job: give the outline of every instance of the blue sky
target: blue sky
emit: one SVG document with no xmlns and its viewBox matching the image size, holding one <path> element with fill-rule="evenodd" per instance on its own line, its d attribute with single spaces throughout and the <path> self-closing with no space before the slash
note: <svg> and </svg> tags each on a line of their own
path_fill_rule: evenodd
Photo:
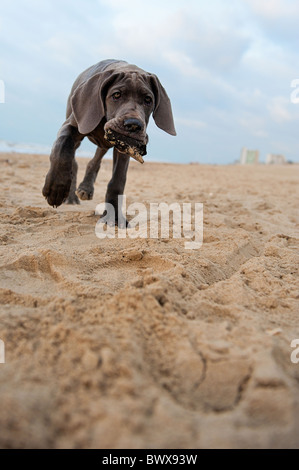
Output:
<svg viewBox="0 0 299 470">
<path fill-rule="evenodd" d="M 226 2 L 215 0 L 150 0 L 1 0 L 0 17 L 0 78 L 5 84 L 5 103 L 0 104 L 0 139 L 9 141 L 35 143 L 51 146 L 64 119 L 66 102 L 72 83 L 81 71 L 99 61 L 108 58 L 123 59 L 157 75 L 167 91 L 172 102 L 177 136 L 172 137 L 157 128 L 152 120 L 148 128 L 149 138 L 148 159 L 173 162 L 230 163 L 239 158 L 241 146 L 260 150 L 261 160 L 265 159 L 267 153 L 284 153 L 288 160 L 299 161 L 299 104 L 291 103 L 291 82 L 299 77 L 299 0 L 231 0 Z M 91 144 L 85 144 L 87 138 L 82 145 L 90 151 L 96 148 Z"/>
</svg>

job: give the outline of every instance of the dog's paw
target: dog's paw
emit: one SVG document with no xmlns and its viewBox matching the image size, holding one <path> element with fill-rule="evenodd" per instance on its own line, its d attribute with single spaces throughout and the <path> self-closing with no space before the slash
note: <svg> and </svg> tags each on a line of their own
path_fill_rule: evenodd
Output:
<svg viewBox="0 0 299 470">
<path fill-rule="evenodd" d="M 111 227 L 117 226 L 121 229 L 130 228 L 130 226 L 128 221 L 122 214 L 120 217 L 116 214 L 115 216 L 112 210 L 107 212 L 106 209 L 98 221 L 101 223 L 106 224 Z"/>
<path fill-rule="evenodd" d="M 58 173 L 50 170 L 46 177 L 45 184 L 43 188 L 42 193 L 46 199 L 49 205 L 56 207 L 60 206 L 67 198 L 70 190 L 71 182 L 71 170 L 65 177 Z"/>
<path fill-rule="evenodd" d="M 76 195 L 82 200 L 92 200 L 93 198 L 94 190 L 93 186 L 81 183 L 76 191 Z"/>
</svg>

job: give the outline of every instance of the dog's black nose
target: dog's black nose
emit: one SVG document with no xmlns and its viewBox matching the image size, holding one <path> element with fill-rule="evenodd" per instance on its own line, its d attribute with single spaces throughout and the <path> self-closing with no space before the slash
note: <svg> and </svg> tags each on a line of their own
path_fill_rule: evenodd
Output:
<svg viewBox="0 0 299 470">
<path fill-rule="evenodd" d="M 124 126 L 127 131 L 132 132 L 137 132 L 142 130 L 143 129 L 143 125 L 142 122 L 135 118 L 129 118 L 124 120 Z"/>
</svg>

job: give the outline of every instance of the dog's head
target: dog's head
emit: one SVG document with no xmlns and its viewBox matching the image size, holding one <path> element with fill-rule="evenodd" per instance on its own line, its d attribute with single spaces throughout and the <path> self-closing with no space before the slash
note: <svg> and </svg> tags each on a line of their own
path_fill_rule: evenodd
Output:
<svg viewBox="0 0 299 470">
<path fill-rule="evenodd" d="M 133 72 L 134 73 L 118 74 L 113 84 L 108 87 L 107 93 L 104 93 L 105 97 L 106 119 L 105 130 L 111 130 L 128 137 L 131 137 L 145 144 L 147 143 L 146 129 L 150 116 L 154 109 L 155 103 L 155 95 L 146 77 L 140 74 Z"/>
<path fill-rule="evenodd" d="M 128 65 L 119 69 L 100 72 L 91 77 L 74 90 L 71 100 L 72 110 L 80 133 L 86 135 L 92 132 L 104 118 L 105 122 L 104 127 L 105 131 L 113 131 L 146 145 L 147 141 L 146 129 L 151 113 L 157 126 L 171 135 L 176 135 L 170 101 L 165 90 L 156 76 L 143 71 L 135 66 Z"/>
</svg>

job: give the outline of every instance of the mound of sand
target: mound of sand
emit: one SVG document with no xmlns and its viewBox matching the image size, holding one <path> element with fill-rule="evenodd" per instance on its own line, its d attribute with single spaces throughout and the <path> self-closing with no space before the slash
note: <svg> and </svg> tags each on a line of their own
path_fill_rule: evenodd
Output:
<svg viewBox="0 0 299 470">
<path fill-rule="evenodd" d="M 6 448 L 182 448 L 299 447 L 299 365 L 291 362 L 291 340 L 299 337 L 298 296 L 298 166 L 264 167 L 178 165 L 131 162 L 126 190 L 128 202 L 202 202 L 204 206 L 204 243 L 200 250 L 184 250 L 184 239 L 100 239 L 95 236 L 95 206 L 102 201 L 111 173 L 111 161 L 105 161 L 99 174 L 94 199 L 75 206 L 49 207 L 40 193 L 49 164 L 46 156 L 1 154 L 0 238 L 1 242 L 0 337 L 5 343 L 6 363 L 0 365 L 0 446 Z M 79 158 L 79 183 L 82 177 L 88 160 Z"/>
</svg>

